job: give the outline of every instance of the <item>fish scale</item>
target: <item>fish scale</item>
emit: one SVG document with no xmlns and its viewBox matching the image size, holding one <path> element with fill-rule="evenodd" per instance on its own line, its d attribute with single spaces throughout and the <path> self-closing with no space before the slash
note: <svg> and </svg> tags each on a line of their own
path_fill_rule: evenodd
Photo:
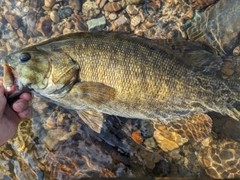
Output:
<svg viewBox="0 0 240 180">
<path fill-rule="evenodd" d="M 81 68 L 79 76 L 82 82 L 100 82 L 116 89 L 117 91 L 117 95 L 115 104 L 120 104 L 124 101 L 125 111 L 130 110 L 135 103 L 143 113 L 140 114 L 148 114 L 150 105 L 158 105 L 156 109 L 164 109 L 161 104 L 169 106 L 180 105 L 173 101 L 177 99 L 187 100 L 185 96 L 187 94 L 193 98 L 192 101 L 199 101 L 202 96 L 200 92 L 198 97 L 195 96 L 198 90 L 197 86 L 192 96 L 190 89 L 196 86 L 193 81 L 187 82 L 191 79 L 184 78 L 185 74 L 190 70 L 179 65 L 176 61 L 172 61 L 170 56 L 164 52 L 154 49 L 149 49 L 149 47 L 145 45 L 132 43 L 131 41 L 126 41 L 115 39 L 115 41 L 103 40 L 99 41 L 98 38 L 87 38 L 77 42 L 78 49 L 71 50 L 77 52 L 79 48 L 83 52 L 71 57 L 78 62 Z M 68 54 L 75 54 L 68 50 L 67 50 Z M 160 111 L 155 113 L 155 109 L 154 114 L 162 113 Z M 126 103 L 127 101 L 129 105 L 127 107 Z M 82 59 L 82 61 L 78 61 L 78 59 Z M 183 111 L 187 107 L 183 107 Z M 111 52 L 118 52 L 114 54 Z M 162 61 L 156 61 L 160 59 Z M 165 111 L 170 111 L 169 109 Z"/>
</svg>

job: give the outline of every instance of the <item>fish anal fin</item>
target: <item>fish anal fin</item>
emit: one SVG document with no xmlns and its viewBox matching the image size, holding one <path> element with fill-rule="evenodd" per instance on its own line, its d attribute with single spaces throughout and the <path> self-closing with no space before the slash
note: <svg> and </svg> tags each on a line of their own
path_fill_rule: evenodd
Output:
<svg viewBox="0 0 240 180">
<path fill-rule="evenodd" d="M 103 126 L 104 118 L 103 114 L 93 110 L 82 110 L 77 112 L 80 118 L 93 130 L 98 133 L 100 133 Z"/>
</svg>

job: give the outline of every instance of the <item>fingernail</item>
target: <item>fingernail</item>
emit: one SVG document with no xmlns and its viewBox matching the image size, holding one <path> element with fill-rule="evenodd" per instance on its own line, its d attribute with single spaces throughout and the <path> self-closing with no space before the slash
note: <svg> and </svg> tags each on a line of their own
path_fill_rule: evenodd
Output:
<svg viewBox="0 0 240 180">
<path fill-rule="evenodd" d="M 18 106 L 22 109 L 24 109 L 24 104 L 22 102 L 18 102 L 16 103 L 17 105 Z"/>
<path fill-rule="evenodd" d="M 29 110 L 27 108 L 24 112 L 23 110 L 24 115 L 27 116 L 28 116 L 29 112 Z"/>
</svg>

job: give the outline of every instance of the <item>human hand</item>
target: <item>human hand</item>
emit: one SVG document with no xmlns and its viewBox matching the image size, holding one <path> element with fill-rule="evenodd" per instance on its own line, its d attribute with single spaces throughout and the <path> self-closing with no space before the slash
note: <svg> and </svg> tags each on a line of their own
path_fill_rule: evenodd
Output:
<svg viewBox="0 0 240 180">
<path fill-rule="evenodd" d="M 11 106 L 7 103 L 7 100 L 4 94 L 3 80 L 1 76 L 0 78 L 0 145 L 4 144 L 6 142 L 11 138 L 13 137 L 17 130 L 19 124 L 21 120 L 29 118 L 32 116 L 32 107 L 28 105 L 31 99 L 31 94 L 27 93 L 22 93 L 19 97 L 19 99 L 14 102 Z"/>
</svg>

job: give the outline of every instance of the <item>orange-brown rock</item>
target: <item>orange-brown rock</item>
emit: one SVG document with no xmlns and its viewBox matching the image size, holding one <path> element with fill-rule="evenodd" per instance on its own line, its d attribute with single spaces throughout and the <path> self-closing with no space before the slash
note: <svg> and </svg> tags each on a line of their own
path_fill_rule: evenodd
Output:
<svg viewBox="0 0 240 180">
<path fill-rule="evenodd" d="M 132 139 L 137 143 L 140 144 L 144 143 L 143 142 L 143 141 L 140 130 L 137 130 L 135 131 L 131 134 Z"/>
<path fill-rule="evenodd" d="M 109 2 L 104 6 L 104 10 L 110 12 L 115 12 L 121 10 L 122 6 L 117 2 Z"/>
<path fill-rule="evenodd" d="M 18 20 L 17 16 L 12 13 L 8 11 L 4 14 L 4 17 L 11 26 L 16 29 L 19 27 L 18 23 L 17 19 Z"/>
</svg>

